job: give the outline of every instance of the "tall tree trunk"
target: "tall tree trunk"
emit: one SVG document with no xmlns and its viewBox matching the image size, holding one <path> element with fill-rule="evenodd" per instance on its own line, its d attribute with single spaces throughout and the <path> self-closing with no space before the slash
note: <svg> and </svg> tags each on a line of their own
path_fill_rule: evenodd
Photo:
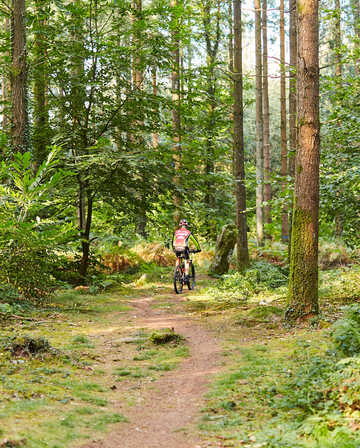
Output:
<svg viewBox="0 0 360 448">
<path fill-rule="evenodd" d="M 27 62 L 26 39 L 26 17 L 25 0 L 12 0 L 11 32 L 12 44 L 11 91 L 12 113 L 12 124 L 11 129 L 12 139 L 12 143 L 15 151 L 26 152 L 29 148 L 29 137 L 27 99 Z"/>
<path fill-rule="evenodd" d="M 133 40 L 135 51 L 133 59 L 133 67 L 132 71 L 133 77 L 133 88 L 136 93 L 134 94 L 139 97 L 140 93 L 143 89 L 144 75 L 142 66 L 143 62 L 141 53 L 142 39 L 142 33 L 139 24 L 142 19 L 142 0 L 133 0 L 132 6 L 134 11 L 133 18 L 134 31 L 133 36 Z M 136 222 L 136 230 L 139 235 L 146 239 L 147 237 L 146 226 L 147 224 L 146 209 L 147 200 L 145 195 L 140 195 L 140 206 L 137 211 Z M 138 117 L 135 121 L 136 134 L 133 138 L 133 144 L 140 146 L 144 146 L 144 139 L 141 130 L 143 123 L 142 108 L 140 104 L 136 113 Z"/>
<path fill-rule="evenodd" d="M 263 34 L 263 107 L 264 129 L 264 201 L 268 203 L 264 207 L 264 219 L 265 223 L 270 224 L 272 220 L 271 217 L 271 207 L 270 203 L 271 199 L 271 161 L 270 138 L 270 125 L 269 121 L 270 117 L 269 104 L 268 81 L 268 50 L 267 27 L 267 0 L 263 0 L 263 13 L 262 18 L 263 28 L 262 26 Z M 266 231 L 265 236 L 267 238 L 271 238 L 270 234 Z"/>
<path fill-rule="evenodd" d="M 173 156 L 175 172 L 174 182 L 176 190 L 174 196 L 174 221 L 177 226 L 180 219 L 182 200 L 180 192 L 181 181 L 180 178 L 181 150 L 181 125 L 180 102 L 180 47 L 179 24 L 179 20 L 177 14 L 178 0 L 171 0 L 172 15 L 171 38 L 173 48 L 172 53 L 172 68 L 171 79 L 172 101 L 172 117 L 173 139 Z"/>
<path fill-rule="evenodd" d="M 211 10 L 212 2 L 208 0 L 202 0 L 204 34 L 206 43 L 207 63 L 206 79 L 207 83 L 207 94 L 209 102 L 207 118 L 206 158 L 205 163 L 206 186 L 205 201 L 205 205 L 208 210 L 207 215 L 207 233 L 209 238 L 213 238 L 216 233 L 216 229 L 212 220 L 213 210 L 215 206 L 215 193 L 212 178 L 212 174 L 214 171 L 215 130 L 216 122 L 215 116 L 216 110 L 216 94 L 217 86 L 215 70 L 220 40 L 220 1 L 217 0 L 217 8 L 215 24 L 212 26 L 212 19 Z M 215 36 L 213 36 L 212 29 L 213 28 L 215 32 Z"/>
<path fill-rule="evenodd" d="M 93 198 L 90 191 L 86 191 L 86 195 L 85 195 L 83 200 L 87 202 L 85 207 L 87 211 L 86 215 L 84 217 L 84 230 L 82 234 L 82 239 L 81 243 L 82 247 L 82 257 L 80 266 L 80 270 L 79 270 L 81 277 L 85 279 L 89 263 L 90 249 L 90 234 L 92 221 L 93 205 Z"/>
<path fill-rule="evenodd" d="M 153 92 L 152 92 L 155 98 L 154 99 L 155 101 L 158 94 L 157 78 L 157 74 L 156 67 L 153 67 L 151 72 L 152 76 L 152 86 Z M 152 142 L 153 148 L 157 148 L 159 145 L 159 136 L 158 132 L 154 132 L 152 135 Z M 157 104 L 155 110 L 156 116 L 158 116 L 158 109 Z"/>
<path fill-rule="evenodd" d="M 36 31 L 34 38 L 34 52 L 35 56 L 34 71 L 34 121 L 33 144 L 34 150 L 33 154 L 35 171 L 47 157 L 47 147 L 50 143 L 49 134 L 49 123 L 47 99 L 47 68 L 46 64 L 47 54 L 46 31 L 45 27 L 47 19 L 47 0 L 35 0 L 36 13 L 34 26 Z"/>
<path fill-rule="evenodd" d="M 261 33 L 261 9 L 260 0 L 254 0 L 255 14 L 255 47 L 256 53 L 256 180 L 257 184 L 256 189 L 256 219 L 257 241 L 258 246 L 262 246 L 264 238 L 264 227 L 263 204 L 263 191 L 264 169 L 263 127 L 263 116 L 262 83 L 262 56 Z"/>
<path fill-rule="evenodd" d="M 340 0 L 335 0 L 335 5 L 334 3 L 335 9 L 335 75 L 341 86 L 342 67 L 341 56 L 342 56 L 341 51 L 341 42 L 342 44 L 341 35 L 341 9 Z"/>
<path fill-rule="evenodd" d="M 320 147 L 319 124 L 319 73 L 318 0 L 298 0 L 298 54 L 297 77 L 298 99 L 298 121 L 299 125 L 298 146 L 296 157 L 292 241 L 290 268 L 289 295 L 289 305 L 285 317 L 290 322 L 317 314 L 319 310 L 318 301 L 318 225 L 319 203 L 319 153 Z"/>
<path fill-rule="evenodd" d="M 342 43 L 341 36 L 341 13 L 340 0 L 335 0 L 335 55 L 335 82 L 338 88 L 341 88 L 342 83 L 342 79 L 341 44 Z M 343 229 L 343 214 L 340 212 L 338 212 L 335 217 L 335 233 L 336 237 L 340 239 L 342 237 Z M 342 189 L 340 185 L 338 192 L 340 197 L 342 196 Z M 339 120 L 339 126 L 341 124 Z M 339 144 L 336 146 L 340 146 Z"/>
<path fill-rule="evenodd" d="M 296 111 L 297 107 L 296 84 L 297 53 L 297 0 L 289 0 L 290 17 L 289 24 L 289 40 L 290 46 L 289 50 L 290 56 L 289 92 L 289 142 L 288 165 L 288 173 L 294 180 L 295 174 L 295 159 L 297 144 L 297 134 Z M 293 206 L 291 202 L 290 206 L 289 221 L 289 233 L 288 256 L 290 262 L 292 223 L 292 210 Z"/>
<path fill-rule="evenodd" d="M 360 1 L 358 0 L 353 0 L 353 5 L 354 23 L 355 41 L 354 48 L 355 46 L 355 51 L 359 52 L 360 42 Z M 354 72 L 356 77 L 359 76 L 360 70 L 360 58 L 357 57 L 354 64 Z"/>
<path fill-rule="evenodd" d="M 234 85 L 233 73 L 234 71 L 234 36 L 233 13 L 233 0 L 228 0 L 228 24 L 229 28 L 228 41 L 228 67 L 230 76 L 230 80 L 229 87 L 233 95 L 234 95 L 233 89 Z M 234 154 L 235 147 L 234 140 L 231 148 L 232 154 L 231 153 L 233 163 L 232 164 L 232 172 L 235 179 L 235 152 Z M 234 118 L 233 114 L 234 104 L 229 114 L 230 122 L 233 122 Z M 229 130 L 232 134 L 232 140 L 233 138 L 233 129 Z"/>
<path fill-rule="evenodd" d="M 7 74 L 5 73 L 3 74 L 2 83 L 2 100 L 3 104 L 2 111 L 2 128 L 5 133 L 8 131 L 8 125 L 9 121 L 8 118 L 9 114 L 8 110 L 8 106 L 10 102 L 9 99 L 10 93 L 11 95 L 10 81 Z M 4 21 L 5 32 L 9 34 L 10 28 L 9 19 L 6 17 Z M 11 52 L 6 52 L 8 57 L 10 53 Z"/>
<path fill-rule="evenodd" d="M 229 20 L 228 18 L 229 24 L 228 46 L 229 71 L 231 75 L 232 75 L 234 68 L 234 39 L 233 26 L 234 28 L 233 21 L 233 0 L 228 0 L 228 14 Z"/>
<path fill-rule="evenodd" d="M 287 166 L 287 140 L 286 117 L 286 95 L 285 72 L 285 31 L 284 8 L 284 0 L 280 0 L 280 71 L 281 69 L 280 90 L 281 128 L 281 174 L 283 178 L 282 183 L 282 191 L 285 192 L 287 185 L 287 183 L 285 179 L 288 173 Z M 289 230 L 288 221 L 288 208 L 285 200 L 282 208 L 281 223 L 281 232 L 282 240 L 284 243 L 288 241 Z"/>
<path fill-rule="evenodd" d="M 234 99 L 233 114 L 233 142 L 235 190 L 236 202 L 237 249 L 237 255 L 238 269 L 243 270 L 249 265 L 249 259 L 247 233 L 246 204 L 245 174 L 244 157 L 243 113 L 243 85 L 242 62 L 242 35 L 241 12 L 241 0 L 233 0 L 234 27 L 234 31 L 233 88 Z"/>
</svg>

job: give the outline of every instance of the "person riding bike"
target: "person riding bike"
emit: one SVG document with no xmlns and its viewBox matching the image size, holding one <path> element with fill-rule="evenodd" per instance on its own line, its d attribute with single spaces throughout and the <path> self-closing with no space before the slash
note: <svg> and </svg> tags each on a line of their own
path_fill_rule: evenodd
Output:
<svg viewBox="0 0 360 448">
<path fill-rule="evenodd" d="M 185 219 L 181 219 L 179 224 L 179 228 L 174 233 L 172 243 L 172 247 L 177 257 L 176 266 L 178 266 L 180 262 L 180 256 L 184 256 L 185 260 L 185 271 L 186 281 L 189 277 L 190 255 L 189 243 L 193 243 L 196 249 L 196 252 L 201 252 L 200 244 L 196 238 L 187 227 L 188 227 L 188 223 Z"/>
</svg>

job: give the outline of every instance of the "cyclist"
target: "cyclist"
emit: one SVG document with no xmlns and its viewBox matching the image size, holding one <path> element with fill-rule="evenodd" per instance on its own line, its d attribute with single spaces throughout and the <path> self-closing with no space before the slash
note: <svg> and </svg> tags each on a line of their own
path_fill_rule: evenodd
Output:
<svg viewBox="0 0 360 448">
<path fill-rule="evenodd" d="M 178 266 L 180 262 L 180 258 L 179 257 L 183 255 L 185 259 L 185 280 L 188 281 L 189 279 L 190 255 L 189 243 L 193 243 L 196 249 L 196 253 L 201 251 L 200 245 L 198 241 L 188 228 L 188 223 L 185 219 L 181 219 L 179 224 L 179 228 L 174 233 L 172 243 L 172 247 L 177 257 L 176 266 Z"/>
</svg>

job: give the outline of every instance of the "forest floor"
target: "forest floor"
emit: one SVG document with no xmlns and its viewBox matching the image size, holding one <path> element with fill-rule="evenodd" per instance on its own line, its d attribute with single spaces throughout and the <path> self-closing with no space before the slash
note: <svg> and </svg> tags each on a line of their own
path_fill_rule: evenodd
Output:
<svg viewBox="0 0 360 448">
<path fill-rule="evenodd" d="M 174 294 L 171 287 L 171 270 L 165 269 L 156 275 L 140 276 L 106 293 L 93 295 L 85 291 L 63 290 L 47 304 L 28 310 L 27 320 L 15 319 L 3 322 L 1 329 L 0 362 L 0 447 L 57 448 L 77 447 L 88 448 L 162 448 L 289 447 L 312 446 L 316 447 L 359 446 L 350 444 L 360 416 L 348 413 L 342 421 L 337 412 L 317 413 L 316 408 L 321 401 L 331 402 L 319 386 L 318 371 L 323 375 L 334 370 L 334 359 L 323 358 L 329 350 L 329 326 L 341 315 L 340 306 L 360 300 L 359 282 L 360 270 L 356 267 L 325 273 L 320 291 L 322 316 L 304 327 L 290 330 L 283 327 L 281 320 L 284 304 L 284 287 L 260 291 L 246 300 L 231 290 L 231 285 L 219 286 L 217 281 L 201 275 L 196 289 L 180 295 Z M 47 339 L 52 346 L 38 354 L 30 354 L 13 347 L 18 338 L 28 336 Z M 161 344 L 155 343 L 162 329 L 174 329 L 174 341 Z M 334 443 L 321 444 L 321 437 L 334 438 Z M 314 439 L 313 434 L 319 426 L 321 434 Z M 298 389 L 299 377 L 303 383 Z"/>
</svg>

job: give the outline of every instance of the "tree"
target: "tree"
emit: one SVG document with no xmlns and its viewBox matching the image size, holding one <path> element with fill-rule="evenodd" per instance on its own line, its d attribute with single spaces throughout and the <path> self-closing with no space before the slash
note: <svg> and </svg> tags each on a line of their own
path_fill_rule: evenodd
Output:
<svg viewBox="0 0 360 448">
<path fill-rule="evenodd" d="M 295 174 L 295 158 L 297 143 L 296 111 L 297 96 L 296 93 L 296 78 L 297 56 L 297 4 L 296 0 L 289 0 L 290 13 L 289 28 L 289 40 L 290 46 L 289 50 L 290 56 L 289 90 L 289 142 L 288 165 L 288 172 L 293 178 Z"/>
<path fill-rule="evenodd" d="M 356 57 L 355 55 L 354 71 L 356 78 L 359 74 L 360 70 L 360 58 L 359 54 L 360 42 L 360 1 L 358 0 L 353 0 L 353 4 L 352 5 L 353 9 L 354 21 L 354 28 L 355 36 L 354 43 L 355 51 Z"/>
<path fill-rule="evenodd" d="M 285 31 L 284 8 L 284 0 L 280 0 L 280 68 L 281 72 L 280 83 L 280 93 L 281 125 L 281 174 L 283 179 L 282 182 L 282 191 L 285 192 L 287 183 L 285 179 L 288 173 L 287 166 L 287 140 L 286 117 L 286 96 L 285 73 Z M 289 233 L 288 224 L 288 208 L 285 202 L 282 208 L 281 223 L 281 234 L 283 242 L 287 242 Z"/>
<path fill-rule="evenodd" d="M 9 99 L 11 92 L 11 90 L 8 73 L 5 72 L 2 77 L 2 83 L 1 87 L 2 93 L 2 130 L 6 133 L 8 129 L 8 118 L 9 112 L 8 114 Z M 6 35 L 6 42 L 8 39 L 8 35 L 10 31 L 9 18 L 5 16 L 4 23 L 4 31 Z M 10 58 L 7 51 L 4 56 Z"/>
<path fill-rule="evenodd" d="M 216 233 L 214 228 L 212 216 L 215 205 L 215 197 L 212 176 L 214 172 L 214 155 L 216 116 L 216 97 L 217 81 L 215 71 L 220 40 L 221 35 L 220 30 L 220 1 L 217 0 L 214 24 L 212 24 L 212 0 L 201 0 L 202 12 L 202 18 L 204 34 L 206 45 L 206 60 L 207 64 L 206 71 L 206 88 L 208 100 L 208 110 L 206 124 L 206 135 L 205 174 L 206 182 L 205 204 L 209 211 L 207 214 L 207 231 L 209 238 Z"/>
<path fill-rule="evenodd" d="M 24 153 L 28 151 L 29 143 L 28 112 L 27 95 L 27 59 L 26 36 L 26 17 L 25 0 L 12 0 L 11 25 L 11 54 L 12 58 L 11 77 L 11 98 L 12 112 L 11 121 L 12 119 L 11 131 L 12 143 L 14 150 Z"/>
<path fill-rule="evenodd" d="M 289 45 L 290 61 L 289 84 L 288 110 L 289 124 L 289 140 L 288 163 L 288 172 L 293 180 L 295 177 L 295 159 L 297 144 L 297 127 L 296 112 L 297 106 L 296 83 L 297 51 L 297 0 L 289 0 L 290 17 L 289 22 Z M 292 202 L 289 208 L 289 232 L 288 255 L 290 261 L 292 224 Z"/>
<path fill-rule="evenodd" d="M 48 93 L 48 82 L 46 28 L 47 19 L 49 12 L 49 8 L 47 0 L 35 0 L 35 15 L 33 28 L 34 34 L 34 129 L 32 139 L 34 150 L 33 155 L 35 171 L 46 158 L 47 152 L 47 148 L 50 144 L 50 134 L 47 97 Z"/>
<path fill-rule="evenodd" d="M 234 29 L 233 78 L 233 93 L 234 97 L 233 114 L 233 137 L 234 171 L 236 206 L 237 247 L 237 255 L 238 269 L 243 270 L 249 265 L 249 259 L 247 233 L 246 204 L 245 173 L 244 160 L 244 146 L 243 123 L 243 85 L 242 62 L 242 36 L 241 13 L 241 0 L 233 0 Z"/>
<path fill-rule="evenodd" d="M 319 152 L 320 146 L 319 123 L 319 73 L 318 0 L 298 0 L 298 49 L 297 74 L 298 104 L 297 108 L 299 128 L 295 170 L 295 186 L 294 195 L 289 288 L 289 304 L 286 314 L 286 318 L 289 322 L 315 315 L 319 312 L 318 299 L 318 247 L 319 183 Z"/>
<path fill-rule="evenodd" d="M 263 190 L 264 168 L 263 130 L 262 77 L 262 56 L 261 33 L 261 9 L 260 0 L 254 0 L 255 14 L 255 43 L 256 65 L 256 184 L 256 218 L 257 242 L 259 246 L 263 246 L 264 232 L 263 205 Z"/>
<path fill-rule="evenodd" d="M 268 78 L 268 50 L 267 27 L 267 0 L 263 0 L 262 26 L 263 34 L 263 105 L 264 133 L 264 139 L 263 143 L 264 151 L 264 200 L 266 204 L 264 207 L 264 219 L 265 223 L 270 224 L 272 220 L 271 217 L 271 207 L 270 203 L 271 199 L 271 160 L 270 137 L 270 124 L 269 120 L 270 116 L 269 105 Z M 271 237 L 267 232 L 264 236 Z"/>
<path fill-rule="evenodd" d="M 341 58 L 342 60 L 341 41 L 341 15 L 340 0 L 335 0 L 335 6 L 334 10 L 335 16 L 335 43 L 334 41 L 335 47 L 334 51 L 335 61 L 335 81 L 336 87 L 340 89 L 342 84 L 342 65 Z M 341 212 L 338 212 L 335 218 L 335 234 L 337 238 L 341 238 L 343 231 L 343 216 Z M 340 187 L 337 194 L 342 196 Z M 340 121 L 338 124 L 340 125 Z"/>
<path fill-rule="evenodd" d="M 180 92 L 181 88 L 180 83 L 180 34 L 178 12 L 179 6 L 177 0 L 171 0 L 172 15 L 171 26 L 172 56 L 171 90 L 172 96 L 172 118 L 173 140 L 173 153 L 175 173 L 174 183 L 176 188 L 174 196 L 174 206 L 175 210 L 174 215 L 174 221 L 177 226 L 180 218 L 182 198 L 180 192 L 180 174 L 181 152 L 181 117 L 180 112 L 181 103 Z"/>
</svg>

